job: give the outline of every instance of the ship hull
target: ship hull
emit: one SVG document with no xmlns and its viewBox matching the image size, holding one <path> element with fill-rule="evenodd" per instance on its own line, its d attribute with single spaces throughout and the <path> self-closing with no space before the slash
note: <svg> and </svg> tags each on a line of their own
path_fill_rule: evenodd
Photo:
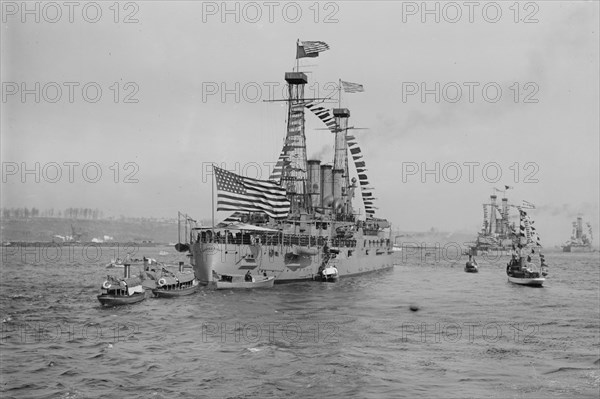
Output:
<svg viewBox="0 0 600 399">
<path fill-rule="evenodd" d="M 198 289 L 199 285 L 195 285 L 190 287 L 178 289 L 168 290 L 161 288 L 157 288 L 152 290 L 153 294 L 157 297 L 162 298 L 173 298 L 190 295 L 194 294 Z"/>
<path fill-rule="evenodd" d="M 140 302 L 145 299 L 145 293 L 135 293 L 129 296 L 120 296 L 105 294 L 101 294 L 97 296 L 97 298 L 101 304 L 101 305 L 106 306 L 116 306 L 132 304 Z"/>
<path fill-rule="evenodd" d="M 576 253 L 587 252 L 591 252 L 592 250 L 590 245 L 565 245 L 567 246 L 563 246 L 563 252 L 571 252 Z"/>
<path fill-rule="evenodd" d="M 319 268 L 324 265 L 326 258 L 322 247 L 314 247 L 317 251 L 311 251 L 314 255 L 299 250 L 295 246 L 238 245 L 214 243 L 193 243 L 190 249 L 192 255 L 191 262 L 197 277 L 203 285 L 213 281 L 213 272 L 220 274 L 244 274 L 249 270 L 254 274 L 261 274 L 265 273 L 269 276 L 274 276 L 276 284 L 310 280 L 320 280 Z M 389 248 L 367 248 L 349 247 L 340 249 L 336 256 L 336 267 L 340 277 L 353 276 L 393 268 L 393 250 Z"/>
<path fill-rule="evenodd" d="M 236 282 L 216 281 L 216 289 L 248 289 L 265 288 L 269 288 L 273 286 L 274 282 L 274 277 L 269 277 L 265 279 L 248 282 L 242 281 Z"/>
<path fill-rule="evenodd" d="M 545 281 L 545 278 L 541 277 L 533 278 L 524 278 L 508 276 L 508 279 L 511 283 L 521 285 L 536 287 L 541 287 Z"/>
<path fill-rule="evenodd" d="M 339 275 L 333 275 L 328 276 L 320 276 L 315 279 L 322 282 L 328 282 L 333 283 L 338 281 L 339 279 Z"/>
</svg>

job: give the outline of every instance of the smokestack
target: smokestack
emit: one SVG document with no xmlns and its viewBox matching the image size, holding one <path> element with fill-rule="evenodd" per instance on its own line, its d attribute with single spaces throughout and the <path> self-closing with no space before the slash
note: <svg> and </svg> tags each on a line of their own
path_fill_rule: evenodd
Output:
<svg viewBox="0 0 600 399">
<path fill-rule="evenodd" d="M 508 221 L 508 199 L 506 198 L 502 198 L 502 223 L 501 230 L 502 234 L 506 234 L 507 233 Z"/>
<path fill-rule="evenodd" d="M 345 207 L 348 200 L 346 197 L 349 184 L 348 177 L 348 159 L 347 155 L 348 151 L 347 138 L 348 119 L 350 116 L 350 111 L 345 108 L 333 108 L 333 114 L 336 121 L 336 125 L 338 129 L 335 134 L 335 148 L 334 157 L 333 180 L 333 193 L 334 201 L 339 199 L 343 207 Z"/>
<path fill-rule="evenodd" d="M 576 237 L 577 239 L 581 239 L 582 237 L 583 228 L 582 223 L 582 217 L 577 217 L 577 226 Z"/>
<path fill-rule="evenodd" d="M 332 165 L 321 165 L 321 207 L 325 208 L 329 207 L 333 201 L 333 175 L 332 171 L 333 167 Z"/>
<path fill-rule="evenodd" d="M 491 204 L 490 221 L 490 234 L 495 233 L 497 233 L 498 228 L 496 218 L 496 210 L 497 212 L 496 205 L 496 200 L 497 196 L 493 193 L 490 197 Z"/>
<path fill-rule="evenodd" d="M 180 261 L 179 264 L 179 272 L 183 272 L 184 266 L 184 262 Z"/>
<path fill-rule="evenodd" d="M 130 277 L 130 264 L 124 264 L 124 279 L 129 279 Z"/>
<path fill-rule="evenodd" d="M 321 175 L 320 160 L 308 160 L 308 185 L 307 189 L 311 199 L 311 205 L 313 208 L 321 206 Z"/>
</svg>

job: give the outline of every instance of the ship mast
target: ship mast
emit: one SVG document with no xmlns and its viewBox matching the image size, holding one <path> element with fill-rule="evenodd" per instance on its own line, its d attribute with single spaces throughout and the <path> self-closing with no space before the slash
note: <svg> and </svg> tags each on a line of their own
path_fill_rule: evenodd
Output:
<svg viewBox="0 0 600 399">
<path fill-rule="evenodd" d="M 334 212 L 336 212 L 338 207 L 342 209 L 344 214 L 348 215 L 352 214 L 351 199 L 349 193 L 350 182 L 349 182 L 347 133 L 348 127 L 348 119 L 350 115 L 350 111 L 345 108 L 337 108 L 332 110 L 336 121 L 335 142 L 333 177 Z"/>
<path fill-rule="evenodd" d="M 490 230 L 490 235 L 495 235 L 493 234 L 498 233 L 497 214 L 497 208 L 496 201 L 497 197 L 494 193 L 490 196 L 491 204 L 491 209 Z"/>
<path fill-rule="evenodd" d="M 284 148 L 287 156 L 282 173 L 282 186 L 285 187 L 290 198 L 291 206 L 290 213 L 297 213 L 308 205 L 305 198 L 306 191 L 307 165 L 304 107 L 304 87 L 307 82 L 307 75 L 301 72 L 286 72 L 285 79 L 288 85 L 288 116 L 287 131 Z"/>
<path fill-rule="evenodd" d="M 506 198 L 506 194 L 504 193 L 502 200 L 502 206 L 501 215 L 502 219 L 501 228 L 501 237 L 506 238 L 508 234 L 508 226 L 509 222 L 508 217 L 508 199 Z"/>
</svg>

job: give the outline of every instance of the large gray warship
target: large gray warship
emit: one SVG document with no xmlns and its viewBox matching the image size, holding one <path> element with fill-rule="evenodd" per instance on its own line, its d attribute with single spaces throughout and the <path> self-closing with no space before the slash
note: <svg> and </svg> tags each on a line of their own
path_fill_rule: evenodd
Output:
<svg viewBox="0 0 600 399">
<path fill-rule="evenodd" d="M 489 203 L 484 203 L 483 208 L 484 216 L 481 230 L 478 234 L 475 242 L 470 246 L 469 253 L 476 256 L 487 255 L 492 255 L 496 256 L 505 255 L 509 255 L 512 248 L 512 240 L 510 236 L 511 230 L 509 223 L 509 208 L 513 206 L 509 204 L 505 194 L 501 200 L 501 204 L 497 204 L 497 198 L 496 194 L 491 194 Z"/>
<path fill-rule="evenodd" d="M 563 252 L 592 252 L 592 242 L 593 238 L 591 224 L 587 223 L 588 230 L 588 234 L 586 235 L 583 230 L 583 221 L 582 217 L 577 217 L 577 220 L 572 223 L 572 234 L 570 239 L 562 246 Z"/>
<path fill-rule="evenodd" d="M 221 223 L 207 227 L 195 227 L 190 230 L 189 242 L 179 248 L 188 250 L 197 278 L 204 284 L 217 280 L 221 275 L 244 274 L 248 272 L 255 276 L 274 276 L 276 283 L 323 279 L 324 270 L 335 267 L 340 278 L 392 268 L 393 244 L 391 240 L 391 227 L 387 220 L 375 217 L 374 196 L 369 184 L 365 162 L 356 138 L 348 134 L 350 110 L 342 107 L 329 110 L 321 99 L 304 98 L 304 90 L 308 80 L 307 75 L 298 69 L 284 74 L 288 89 L 287 110 L 287 128 L 283 148 L 269 180 L 285 190 L 285 196 L 289 202 L 289 212 L 269 216 L 268 212 L 261 212 L 259 203 L 219 200 L 217 210 L 234 210 L 235 212 Z M 306 115 L 315 115 L 333 134 L 335 146 L 333 164 L 317 159 L 307 159 L 305 128 L 305 110 L 311 111 Z M 228 179 L 225 183 L 217 181 L 217 190 L 232 190 L 233 185 L 243 192 L 245 183 L 252 184 L 251 179 L 214 169 L 217 178 Z M 323 42 L 298 42 L 298 57 L 314 57 L 329 47 Z M 362 91 L 362 86 L 340 81 L 340 96 L 343 82 L 345 92 Z M 355 209 L 352 202 L 363 204 Z M 349 158 L 353 163 L 353 171 L 349 166 Z"/>
</svg>

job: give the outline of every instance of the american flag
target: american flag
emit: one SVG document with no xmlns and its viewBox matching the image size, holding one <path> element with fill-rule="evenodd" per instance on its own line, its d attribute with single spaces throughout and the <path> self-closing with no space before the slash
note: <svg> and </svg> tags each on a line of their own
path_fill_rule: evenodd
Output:
<svg viewBox="0 0 600 399">
<path fill-rule="evenodd" d="M 290 203 L 286 196 L 286 190 L 273 181 L 265 181 L 244 177 L 217 167 L 213 167 L 215 174 L 217 186 L 217 211 L 233 211 L 262 212 L 274 218 L 282 218 L 288 215 L 290 208 Z"/>
<path fill-rule="evenodd" d="M 349 82 L 341 81 L 342 87 L 344 91 L 344 92 L 349 93 L 364 92 L 364 88 L 363 85 Z"/>
<path fill-rule="evenodd" d="M 325 51 L 329 49 L 329 45 L 324 42 L 320 41 L 302 41 L 301 44 L 304 49 L 304 52 L 307 54 L 317 53 Z"/>
</svg>

